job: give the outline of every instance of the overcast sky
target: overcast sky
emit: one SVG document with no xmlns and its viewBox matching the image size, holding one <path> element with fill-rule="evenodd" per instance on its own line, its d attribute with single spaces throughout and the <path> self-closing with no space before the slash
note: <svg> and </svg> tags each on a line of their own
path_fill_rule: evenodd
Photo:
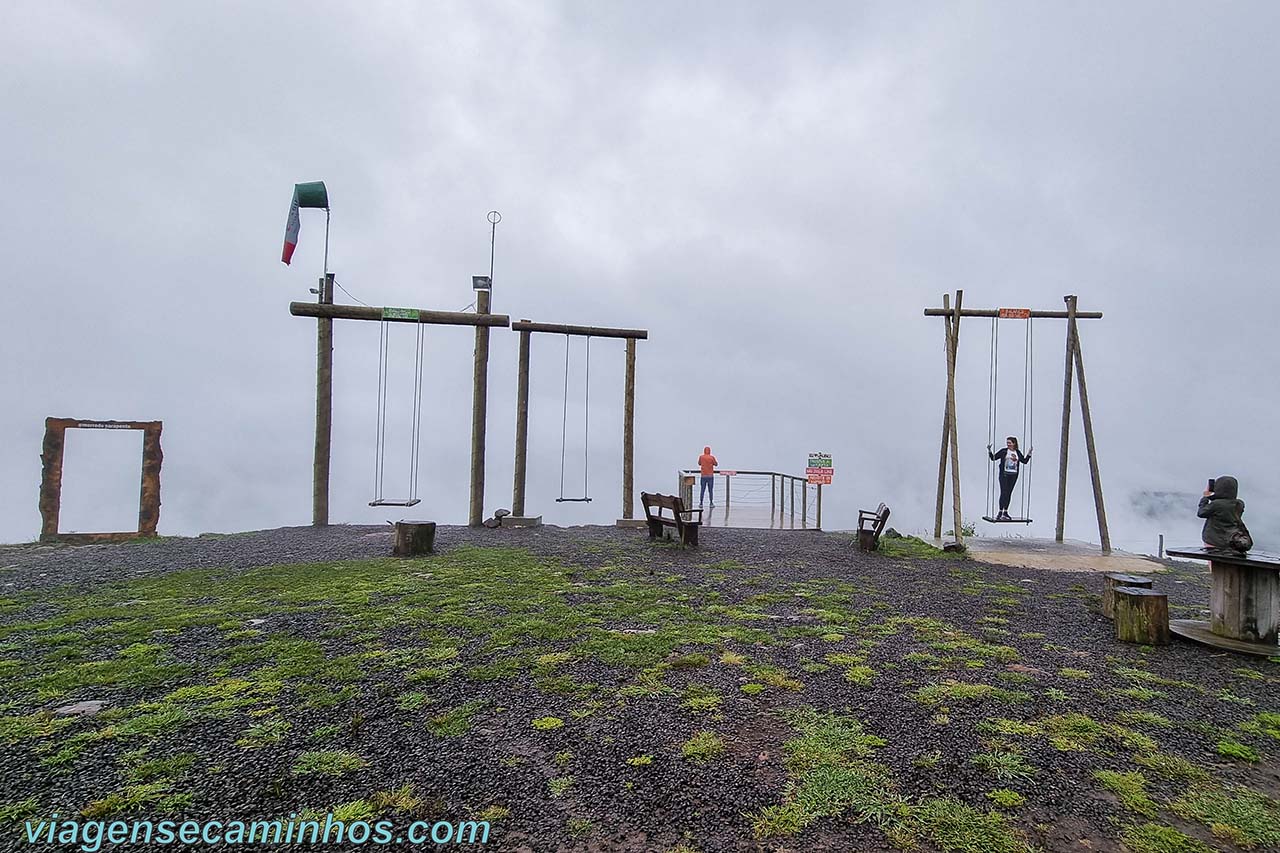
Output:
<svg viewBox="0 0 1280 853">
<path fill-rule="evenodd" d="M 725 467 L 802 471 L 807 451 L 832 452 L 837 474 L 823 507 L 827 528 L 852 526 L 858 507 L 889 501 L 901 530 L 931 527 L 944 383 L 941 322 L 921 313 L 958 287 L 969 306 L 1059 308 L 1068 292 L 1106 319 L 1080 324 L 1104 486 L 1117 545 L 1142 550 L 1158 531 L 1195 539 L 1194 500 L 1210 475 L 1236 473 L 1259 544 L 1280 547 L 1280 468 L 1275 447 L 1280 196 L 1280 6 L 1273 3 L 450 3 L 10 2 L 0 7 L 0 240 L 6 279 L 0 322 L 0 541 L 28 541 L 38 534 L 39 451 L 45 416 L 164 420 L 161 533 L 189 534 L 309 523 L 316 324 L 287 313 L 322 272 L 323 214 L 307 210 L 292 267 L 278 261 L 292 184 L 324 179 L 333 209 L 330 267 L 350 293 L 367 303 L 457 310 L 471 302 L 470 275 L 488 271 L 488 209 L 499 209 L 493 310 L 533 320 L 648 328 L 638 359 L 636 489 L 667 491 L 709 442 Z M 610 522 L 620 514 L 622 344 L 596 340 L 591 365 L 590 504 L 558 504 L 564 340 L 543 337 L 534 342 L 529 509 L 555 523 Z M 472 332 L 445 327 L 428 329 L 420 506 L 410 513 L 444 522 L 466 521 Z M 371 508 L 379 325 L 346 321 L 336 327 L 333 520 L 380 524 L 397 511 Z M 80 433 L 68 445 L 64 530 L 119 529 L 136 521 L 136 437 Z M 1043 320 L 1036 328 L 1034 535 L 1052 535 L 1065 326 Z M 976 319 L 962 329 L 959 411 L 966 519 L 983 514 L 989 325 Z M 510 504 L 517 335 L 497 330 L 491 350 L 487 511 Z M 1000 434 L 1020 431 L 1021 342 L 1012 322 L 1004 335 Z M 1082 442 L 1072 447 L 1067 534 L 1097 540 Z M 392 419 L 407 423 L 414 339 L 392 328 Z M 581 344 L 571 375 L 569 479 L 581 478 Z M 1143 491 L 1186 493 L 1169 518 L 1142 517 Z M 407 438 L 392 429 L 386 482 L 406 481 Z"/>
</svg>

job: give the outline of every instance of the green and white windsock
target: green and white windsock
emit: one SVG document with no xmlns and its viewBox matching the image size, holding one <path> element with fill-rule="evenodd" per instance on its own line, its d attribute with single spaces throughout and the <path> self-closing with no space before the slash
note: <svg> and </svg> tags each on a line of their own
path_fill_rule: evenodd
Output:
<svg viewBox="0 0 1280 853">
<path fill-rule="evenodd" d="M 329 205 L 326 186 L 323 181 L 296 183 L 288 217 L 281 260 L 287 265 L 291 264 L 291 259 L 297 244 L 300 228 L 299 208 L 314 208 L 328 210 Z"/>
</svg>

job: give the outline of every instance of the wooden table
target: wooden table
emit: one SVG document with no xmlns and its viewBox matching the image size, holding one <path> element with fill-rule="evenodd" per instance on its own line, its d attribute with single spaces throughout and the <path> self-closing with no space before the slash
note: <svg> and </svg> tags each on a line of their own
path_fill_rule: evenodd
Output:
<svg viewBox="0 0 1280 853">
<path fill-rule="evenodd" d="M 1211 620 L 1170 620 L 1170 631 L 1187 639 L 1234 651 L 1266 656 L 1280 656 L 1280 556 L 1257 552 L 1242 554 L 1225 550 L 1201 547 L 1165 551 L 1169 557 L 1209 561 L 1212 578 L 1210 605 Z"/>
</svg>

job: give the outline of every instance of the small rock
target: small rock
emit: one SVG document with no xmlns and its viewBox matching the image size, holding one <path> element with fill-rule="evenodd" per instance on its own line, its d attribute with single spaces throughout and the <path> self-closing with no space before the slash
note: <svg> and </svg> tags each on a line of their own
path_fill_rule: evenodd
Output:
<svg viewBox="0 0 1280 853">
<path fill-rule="evenodd" d="M 511 511 L 504 508 L 500 508 L 495 511 L 494 517 L 500 519 L 506 516 L 511 515 Z"/>
<path fill-rule="evenodd" d="M 499 527 L 501 523 L 499 519 L 495 517 L 491 517 L 483 521 L 483 527 L 493 529 Z"/>
<path fill-rule="evenodd" d="M 252 626 L 264 624 L 268 620 L 257 618 L 247 620 L 247 623 Z"/>
<path fill-rule="evenodd" d="M 89 717 L 94 716 L 100 712 L 108 703 L 103 700 L 85 700 L 59 707 L 53 711 L 53 714 L 60 716 L 84 716 Z"/>
</svg>

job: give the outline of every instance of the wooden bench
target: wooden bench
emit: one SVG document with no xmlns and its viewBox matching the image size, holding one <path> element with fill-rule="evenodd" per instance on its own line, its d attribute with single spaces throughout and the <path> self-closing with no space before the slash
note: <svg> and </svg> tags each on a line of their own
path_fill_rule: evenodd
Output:
<svg viewBox="0 0 1280 853">
<path fill-rule="evenodd" d="M 884 530 L 890 515 L 890 509 L 885 503 L 881 502 L 875 512 L 860 509 L 858 523 L 858 543 L 861 550 L 866 551 L 874 551 L 878 549 L 880 537 Z"/>
<path fill-rule="evenodd" d="M 698 546 L 698 532 L 702 523 L 702 509 L 686 509 L 683 500 L 677 496 L 647 493 L 642 493 L 641 498 L 646 516 L 650 539 L 663 538 L 665 528 L 674 528 L 682 546 L 694 547 Z M 671 512 L 670 518 L 663 515 L 664 509 Z"/>
</svg>

